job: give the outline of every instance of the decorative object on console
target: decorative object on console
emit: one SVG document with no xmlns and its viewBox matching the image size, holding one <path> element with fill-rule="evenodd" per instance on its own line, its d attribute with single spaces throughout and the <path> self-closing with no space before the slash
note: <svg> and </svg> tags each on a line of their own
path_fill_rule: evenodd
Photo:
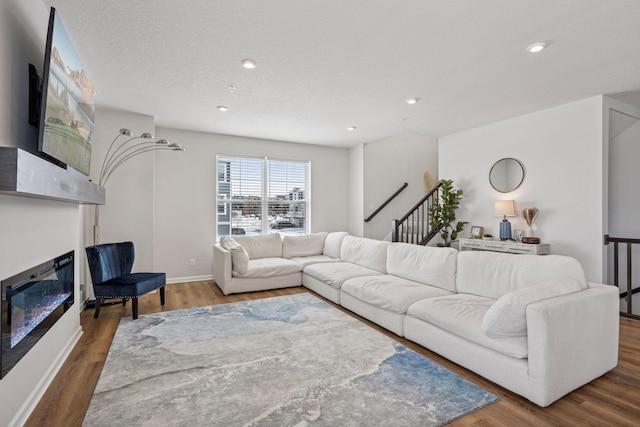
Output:
<svg viewBox="0 0 640 427">
<path fill-rule="evenodd" d="M 484 228 L 480 226 L 472 226 L 470 232 L 470 238 L 474 238 L 477 239 L 481 238 L 483 234 Z"/>
<path fill-rule="evenodd" d="M 438 246 L 445 247 L 451 247 L 451 240 L 456 240 L 457 236 L 468 222 L 464 221 L 458 221 L 454 227 L 453 224 L 456 218 L 455 212 L 458 208 L 464 191 L 461 189 L 454 190 L 453 184 L 453 180 L 442 179 L 442 184 L 436 196 L 434 203 L 429 209 L 429 223 L 432 229 L 438 230 L 443 242 L 438 244 Z"/>
<path fill-rule="evenodd" d="M 499 236 L 501 240 L 511 240 L 512 236 L 511 231 L 511 224 L 506 217 L 512 217 L 516 216 L 515 203 L 513 200 L 501 200 L 495 202 L 494 207 L 494 215 L 498 217 L 504 217 L 500 225 L 500 232 Z"/>
<path fill-rule="evenodd" d="M 438 185 L 438 182 L 435 180 L 433 178 L 429 171 L 425 171 L 423 177 L 424 177 L 425 189 L 425 193 L 427 193 L 431 191 L 434 187 Z"/>
<path fill-rule="evenodd" d="M 149 141 L 154 137 L 149 133 L 143 133 L 139 136 L 132 137 L 132 132 L 128 129 L 122 128 L 114 139 L 108 149 L 103 162 L 98 180 L 98 185 L 103 188 L 114 171 L 124 163 L 137 155 L 152 151 L 160 150 L 181 151 L 186 151 L 181 145 L 174 143 L 169 143 L 166 139 L 162 139 L 155 141 Z M 99 206 L 96 206 L 94 213 L 94 228 L 93 245 L 99 244 Z M 122 135 L 131 137 L 122 142 L 113 149 L 116 142 Z M 144 141 L 136 141 L 141 139 Z"/>
<path fill-rule="evenodd" d="M 540 244 L 540 239 L 536 237 L 523 237 L 522 242 L 528 244 Z"/>
<path fill-rule="evenodd" d="M 523 216 L 528 226 L 527 237 L 533 237 L 534 233 L 532 227 L 534 222 L 538 215 L 539 211 L 539 209 L 535 207 L 530 207 L 532 208 L 527 208 L 523 209 Z"/>
<path fill-rule="evenodd" d="M 488 233 L 484 233 L 486 234 L 483 234 L 483 239 L 486 240 L 493 240 L 493 235 Z"/>
<path fill-rule="evenodd" d="M 514 230 L 513 237 L 514 235 L 514 240 L 519 242 L 522 241 L 522 240 L 524 236 L 524 230 Z"/>
</svg>

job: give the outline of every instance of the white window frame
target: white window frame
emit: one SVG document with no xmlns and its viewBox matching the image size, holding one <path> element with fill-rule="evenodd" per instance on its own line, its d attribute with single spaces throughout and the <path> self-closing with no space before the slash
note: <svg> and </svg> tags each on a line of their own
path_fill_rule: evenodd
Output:
<svg viewBox="0 0 640 427">
<path fill-rule="evenodd" d="M 296 160 L 266 157 L 220 154 L 216 154 L 215 193 L 215 224 L 216 242 L 218 242 L 221 236 L 218 230 L 218 208 L 223 201 L 225 208 L 225 213 L 230 214 L 230 221 L 229 225 L 231 234 L 233 219 L 232 220 L 233 211 L 229 204 L 233 204 L 256 203 L 256 201 L 244 201 L 222 198 L 218 191 L 220 187 L 220 173 L 219 169 L 220 161 L 226 158 L 233 159 L 249 159 L 261 161 L 261 193 L 260 197 L 261 211 L 261 234 L 264 235 L 276 231 L 286 234 L 286 230 L 277 230 L 271 231 L 268 218 L 269 214 L 268 210 L 269 204 L 268 194 L 269 188 L 269 168 L 270 162 L 288 162 L 306 165 L 305 170 L 305 185 L 304 192 L 305 196 L 304 200 L 281 201 L 282 203 L 291 205 L 301 203 L 305 203 L 305 219 L 304 234 L 309 234 L 311 227 L 311 202 L 312 198 L 311 193 L 311 161 L 305 160 Z"/>
</svg>

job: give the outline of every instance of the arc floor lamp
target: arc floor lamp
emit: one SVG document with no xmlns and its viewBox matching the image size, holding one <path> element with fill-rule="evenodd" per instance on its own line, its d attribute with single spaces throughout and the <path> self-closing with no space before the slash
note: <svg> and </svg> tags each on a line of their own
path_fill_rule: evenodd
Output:
<svg viewBox="0 0 640 427">
<path fill-rule="evenodd" d="M 132 158 L 144 153 L 160 150 L 179 151 L 186 151 L 180 144 L 170 143 L 165 139 L 161 139 L 153 141 L 153 136 L 149 133 L 143 133 L 138 136 L 132 136 L 132 132 L 128 129 L 122 128 L 119 132 L 110 145 L 103 161 L 98 180 L 98 185 L 104 187 L 115 170 Z M 99 221 L 99 205 L 95 205 L 93 235 L 93 245 L 100 244 Z M 130 137 L 122 141 L 123 136 Z"/>
</svg>

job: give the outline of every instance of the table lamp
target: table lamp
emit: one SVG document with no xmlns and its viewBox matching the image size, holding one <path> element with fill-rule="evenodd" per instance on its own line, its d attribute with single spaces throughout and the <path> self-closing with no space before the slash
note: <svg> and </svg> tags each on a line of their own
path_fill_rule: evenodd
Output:
<svg viewBox="0 0 640 427">
<path fill-rule="evenodd" d="M 512 239 L 511 224 L 507 218 L 516 216 L 515 206 L 515 202 L 512 200 L 501 200 L 495 202 L 494 207 L 494 215 L 499 217 L 503 217 L 503 219 L 500 223 L 500 231 L 499 236 L 501 240 L 508 240 Z"/>
</svg>

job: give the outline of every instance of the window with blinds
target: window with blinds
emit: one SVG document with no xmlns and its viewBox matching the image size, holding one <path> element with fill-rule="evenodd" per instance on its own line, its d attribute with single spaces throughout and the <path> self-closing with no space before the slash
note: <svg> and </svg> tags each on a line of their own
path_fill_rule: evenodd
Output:
<svg viewBox="0 0 640 427">
<path fill-rule="evenodd" d="M 308 226 L 309 192 L 309 162 L 301 162 L 277 160 L 266 158 L 257 158 L 217 155 L 217 239 L 225 235 L 254 235 L 278 232 L 291 235 L 302 235 L 307 232 Z"/>
</svg>

